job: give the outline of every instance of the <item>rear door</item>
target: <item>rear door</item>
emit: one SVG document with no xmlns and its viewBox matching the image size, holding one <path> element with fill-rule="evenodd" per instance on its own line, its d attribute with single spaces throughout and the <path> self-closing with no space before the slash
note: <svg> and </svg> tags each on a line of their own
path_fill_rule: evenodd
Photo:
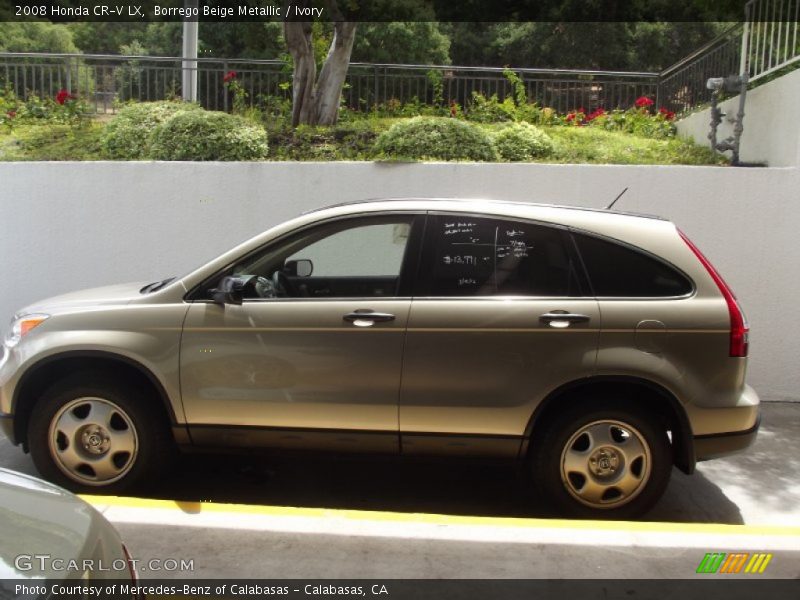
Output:
<svg viewBox="0 0 800 600">
<path fill-rule="evenodd" d="M 460 214 L 429 214 L 417 292 L 411 305 L 405 351 L 399 413 L 402 451 L 406 454 L 444 453 L 516 456 L 528 423 L 539 401 L 562 383 L 590 375 L 594 371 L 600 325 L 598 304 L 590 294 L 570 236 L 563 228 L 517 220 Z"/>
</svg>

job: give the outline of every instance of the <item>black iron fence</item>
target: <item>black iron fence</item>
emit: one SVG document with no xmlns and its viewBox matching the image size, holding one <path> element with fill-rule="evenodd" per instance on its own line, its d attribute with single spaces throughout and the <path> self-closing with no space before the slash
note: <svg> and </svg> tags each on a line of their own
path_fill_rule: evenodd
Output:
<svg viewBox="0 0 800 600">
<path fill-rule="evenodd" d="M 709 103 L 711 99 L 711 92 L 706 85 L 708 79 L 714 77 L 723 77 L 740 74 L 741 46 L 743 24 L 737 24 L 728 29 L 713 40 L 670 67 L 661 72 L 659 76 L 659 89 L 657 104 L 678 114 L 683 113 L 697 106 Z"/>
<path fill-rule="evenodd" d="M 19 97 L 54 97 L 61 88 L 78 95 L 98 112 L 114 112 L 120 104 L 130 100 L 149 101 L 182 97 L 182 58 L 170 57 L 23 53 L 0 53 L 0 86 L 11 86 Z M 369 111 L 389 105 L 417 102 L 467 105 L 476 91 L 489 98 L 495 94 L 500 102 L 514 93 L 514 86 L 503 69 L 453 66 L 351 63 L 342 97 L 350 109 Z M 583 107 L 588 111 L 597 108 L 627 108 L 641 95 L 656 97 L 659 74 L 602 71 L 541 69 L 513 69 L 526 91 L 528 100 L 561 112 Z M 198 58 L 195 69 L 198 83 L 198 102 L 207 109 L 228 110 L 232 105 L 232 92 L 224 85 L 226 73 L 235 71 L 237 84 L 244 90 L 248 104 L 257 104 L 269 98 L 289 98 L 291 93 L 291 69 L 285 62 L 274 60 L 243 60 Z"/>
</svg>

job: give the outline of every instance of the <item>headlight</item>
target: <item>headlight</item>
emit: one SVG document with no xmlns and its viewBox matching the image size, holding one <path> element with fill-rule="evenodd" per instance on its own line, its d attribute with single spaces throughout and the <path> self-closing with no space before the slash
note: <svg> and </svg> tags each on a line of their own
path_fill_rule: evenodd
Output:
<svg viewBox="0 0 800 600">
<path fill-rule="evenodd" d="M 9 332 L 5 338 L 5 342 L 6 346 L 11 347 L 17 345 L 19 341 L 44 321 L 50 317 L 46 314 L 28 314 L 13 321 Z"/>
</svg>

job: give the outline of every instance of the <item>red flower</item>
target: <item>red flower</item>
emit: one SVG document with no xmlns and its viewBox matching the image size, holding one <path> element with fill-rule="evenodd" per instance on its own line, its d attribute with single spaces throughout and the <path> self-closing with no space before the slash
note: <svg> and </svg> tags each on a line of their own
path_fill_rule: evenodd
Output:
<svg viewBox="0 0 800 600">
<path fill-rule="evenodd" d="M 673 120 L 675 116 L 675 113 L 663 107 L 661 107 L 658 112 L 664 116 L 666 120 Z"/>
<path fill-rule="evenodd" d="M 586 120 L 585 109 L 582 107 L 578 109 L 570 111 L 565 118 L 566 122 L 571 122 L 575 121 L 579 125 L 583 125 Z"/>
<path fill-rule="evenodd" d="M 654 101 L 648 97 L 644 96 L 640 96 L 642 97 L 637 98 L 634 105 L 638 108 L 645 108 L 653 105 Z"/>
<path fill-rule="evenodd" d="M 586 122 L 591 121 L 596 118 L 605 114 L 605 110 L 601 107 L 599 107 L 592 112 L 586 116 Z"/>
<path fill-rule="evenodd" d="M 59 105 L 63 105 L 67 100 L 75 98 L 71 93 L 65 89 L 61 89 L 56 95 L 55 100 Z"/>
<path fill-rule="evenodd" d="M 229 82 L 237 77 L 237 73 L 235 71 L 231 70 L 231 71 L 227 72 L 223 78 L 223 82 L 225 83 Z"/>
<path fill-rule="evenodd" d="M 11 111 L 7 111 L 7 116 L 12 119 L 16 117 L 16 111 L 10 110 Z"/>
</svg>

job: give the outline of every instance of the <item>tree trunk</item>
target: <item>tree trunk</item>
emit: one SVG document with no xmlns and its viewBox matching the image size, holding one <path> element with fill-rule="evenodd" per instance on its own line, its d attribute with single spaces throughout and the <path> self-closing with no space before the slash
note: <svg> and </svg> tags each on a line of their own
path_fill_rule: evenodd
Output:
<svg viewBox="0 0 800 600">
<path fill-rule="evenodd" d="M 284 29 L 287 46 L 293 60 L 293 75 L 292 86 L 293 94 L 292 117 L 292 126 L 295 127 L 301 123 L 312 123 L 315 116 L 314 105 L 314 87 L 316 76 L 316 66 L 312 42 L 312 31 L 310 22 L 298 22 L 286 21 Z"/>
<path fill-rule="evenodd" d="M 334 125 L 338 119 L 339 104 L 342 90 L 347 73 L 355 37 L 356 23 L 350 22 L 336 22 L 333 39 L 325 62 L 321 70 L 316 88 L 316 120 L 318 125 Z"/>
<path fill-rule="evenodd" d="M 356 30 L 356 23 L 343 21 L 335 0 L 328 0 L 325 5 L 334 21 L 334 36 L 328 53 L 317 80 L 312 34 L 312 23 L 292 21 L 288 20 L 284 22 L 284 33 L 288 49 L 294 62 L 292 86 L 293 90 L 292 127 L 302 124 L 317 125 L 332 125 L 337 122 L 340 97 L 348 69 Z M 303 7 L 311 4 L 307 0 L 299 3 Z"/>
</svg>

